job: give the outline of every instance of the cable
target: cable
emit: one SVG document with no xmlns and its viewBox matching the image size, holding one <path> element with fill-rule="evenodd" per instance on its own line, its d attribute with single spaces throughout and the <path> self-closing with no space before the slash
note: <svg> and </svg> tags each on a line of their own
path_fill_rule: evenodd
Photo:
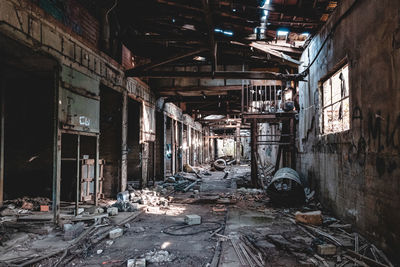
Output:
<svg viewBox="0 0 400 267">
<path fill-rule="evenodd" d="M 222 224 L 218 222 L 203 222 L 202 224 L 198 225 L 183 225 L 185 226 L 177 225 L 172 225 L 167 227 L 162 230 L 162 232 L 169 235 L 178 236 L 185 236 L 198 234 L 203 232 L 214 231 L 223 226 L 222 225 Z M 213 224 L 217 226 L 213 227 L 212 227 L 196 231 L 187 233 L 177 233 L 177 231 L 188 228 L 199 226 L 204 226 L 204 224 Z M 171 231 L 171 228 L 175 228 L 173 229 Z"/>
<path fill-rule="evenodd" d="M 115 0 L 115 2 L 113 6 L 106 12 L 106 21 L 108 24 L 108 16 L 111 11 L 117 6 L 118 0 Z"/>
<path fill-rule="evenodd" d="M 360 2 L 359 0 L 355 0 L 353 3 L 346 11 L 335 23 L 332 27 L 329 33 L 323 42 L 316 55 L 309 65 L 307 67 L 302 73 L 302 75 L 304 75 L 308 72 L 310 68 L 315 62 L 322 51 L 328 40 L 332 35 L 335 30 L 339 25 L 343 19 L 349 15 L 356 5 L 356 4 Z"/>
</svg>

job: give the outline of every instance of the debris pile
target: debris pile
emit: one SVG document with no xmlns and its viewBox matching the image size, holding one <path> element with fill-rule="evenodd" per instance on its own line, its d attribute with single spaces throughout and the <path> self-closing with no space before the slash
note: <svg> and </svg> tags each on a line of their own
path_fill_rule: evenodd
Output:
<svg viewBox="0 0 400 267">
<path fill-rule="evenodd" d="M 225 237 L 230 240 L 241 264 L 252 266 L 265 266 L 263 262 L 278 262 L 283 264 L 285 259 L 281 255 L 290 255 L 289 259 L 294 256 L 296 262 L 287 262 L 286 265 L 317 266 L 345 266 L 355 264 L 362 266 L 393 266 L 383 252 L 370 243 L 358 233 L 353 232 L 350 224 L 344 224 L 338 220 L 332 217 L 324 215 L 319 210 L 313 211 L 298 211 L 286 209 L 282 211 L 276 211 L 270 212 L 270 218 L 279 223 L 270 227 L 254 229 L 247 229 L 240 231 L 241 235 L 231 236 Z"/>
<path fill-rule="evenodd" d="M 48 211 L 49 204 L 51 203 L 50 199 L 46 198 L 39 197 L 33 198 L 26 197 L 22 197 L 17 199 L 4 201 L 4 204 L 1 211 L 0 215 L 3 216 L 11 216 L 21 214 L 28 213 L 32 211 L 44 211 L 44 210 Z"/>
</svg>

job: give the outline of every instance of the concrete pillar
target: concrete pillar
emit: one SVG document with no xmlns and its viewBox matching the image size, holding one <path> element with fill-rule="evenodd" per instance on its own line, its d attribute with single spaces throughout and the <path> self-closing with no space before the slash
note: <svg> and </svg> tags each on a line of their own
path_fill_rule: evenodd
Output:
<svg viewBox="0 0 400 267">
<path fill-rule="evenodd" d="M 123 94 L 122 103 L 122 131 L 121 138 L 122 136 L 121 144 L 121 148 L 122 152 L 121 157 L 121 179 L 120 190 L 121 192 L 126 190 L 127 184 L 127 159 L 128 149 L 127 145 L 128 125 L 128 96 L 126 90 Z"/>
</svg>

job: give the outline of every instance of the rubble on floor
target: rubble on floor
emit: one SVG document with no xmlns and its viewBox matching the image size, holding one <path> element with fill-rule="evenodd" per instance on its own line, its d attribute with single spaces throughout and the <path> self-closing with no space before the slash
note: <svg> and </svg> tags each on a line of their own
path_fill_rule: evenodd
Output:
<svg viewBox="0 0 400 267">
<path fill-rule="evenodd" d="M 170 262 L 174 260 L 175 259 L 174 255 L 170 254 L 168 251 L 162 250 L 158 250 L 158 252 L 155 248 L 153 251 L 148 252 L 144 255 L 141 257 L 144 257 L 146 261 L 146 262 L 155 263 L 159 263 Z"/>
<path fill-rule="evenodd" d="M 50 199 L 46 198 L 39 197 L 33 198 L 27 197 L 23 197 L 17 199 L 4 201 L 3 207 L 1 208 L 0 215 L 3 216 L 11 216 L 21 214 L 29 214 L 33 211 L 47 211 L 49 210 L 48 205 L 51 203 Z"/>
<path fill-rule="evenodd" d="M 383 252 L 354 230 L 351 224 L 335 218 L 325 211 L 317 200 L 314 193 L 308 189 L 304 191 L 306 202 L 296 207 L 277 207 L 271 200 L 267 190 L 243 187 L 233 190 L 211 191 L 203 192 L 199 185 L 206 182 L 213 183 L 212 179 L 203 177 L 211 171 L 206 168 L 197 168 L 195 173 L 182 172 L 156 183 L 154 187 L 140 190 L 129 187 L 126 191 L 118 193 L 117 200 L 101 200 L 99 206 L 81 205 L 79 214 L 75 217 L 73 204 L 62 207 L 61 222 L 58 227 L 51 223 L 52 214 L 48 212 L 40 212 L 40 205 L 50 205 L 51 201 L 35 202 L 26 198 L 11 202 L 4 206 L 2 211 L 7 210 L 0 218 L 0 265 L 34 265 L 39 263 L 43 266 L 86 265 L 92 258 L 96 264 L 126 266 L 198 266 L 215 265 L 219 260 L 219 252 L 223 257 L 228 247 L 235 256 L 227 254 L 230 260 L 237 260 L 238 265 L 253 266 L 350 266 L 356 264 L 363 266 L 393 266 Z M 218 177 L 223 185 L 228 181 L 236 182 L 248 176 L 248 168 L 237 166 L 233 167 L 229 166 L 226 170 L 230 178 L 224 179 L 224 172 L 213 172 L 211 177 Z M 201 263 L 193 255 L 181 252 L 187 250 L 191 252 L 195 245 L 200 249 L 211 250 L 215 258 L 203 257 Z M 119 251 L 126 246 L 131 246 L 133 238 L 137 241 L 148 239 L 148 246 L 129 254 Z M 141 214 L 152 216 L 145 225 L 140 223 Z M 197 245 L 201 236 L 207 239 L 201 245 Z M 233 227 L 229 226 L 228 219 L 238 223 Z M 176 244 L 182 237 L 183 243 L 179 249 Z M 231 266 L 232 262 L 222 263 L 220 267 Z M 185 201 L 171 202 L 180 197 Z M 161 225 L 154 226 L 156 217 Z"/>
</svg>

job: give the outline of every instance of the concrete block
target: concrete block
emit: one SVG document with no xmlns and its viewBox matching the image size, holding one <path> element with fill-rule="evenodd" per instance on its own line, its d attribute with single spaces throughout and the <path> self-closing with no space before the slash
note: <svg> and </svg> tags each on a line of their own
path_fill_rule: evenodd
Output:
<svg viewBox="0 0 400 267">
<path fill-rule="evenodd" d="M 85 225 L 83 222 L 79 222 L 79 223 L 73 225 L 71 224 L 64 224 L 64 240 L 70 240 L 74 239 L 80 235 L 84 230 Z"/>
<path fill-rule="evenodd" d="M 118 228 L 111 230 L 109 233 L 109 237 L 110 239 L 114 239 L 123 235 L 123 229 L 119 228 Z"/>
<path fill-rule="evenodd" d="M 119 215 L 118 214 L 118 208 L 116 207 L 109 207 L 111 208 L 107 208 L 107 213 L 111 216 Z"/>
<path fill-rule="evenodd" d="M 72 229 L 73 225 L 69 223 L 67 223 L 63 225 L 64 232 L 68 231 Z"/>
<path fill-rule="evenodd" d="M 320 255 L 324 256 L 335 255 L 336 253 L 336 246 L 335 246 L 331 244 L 322 244 L 317 246 L 317 253 Z"/>
<path fill-rule="evenodd" d="M 199 215 L 195 215 L 194 214 L 190 215 L 186 215 L 184 221 L 186 224 L 191 225 L 196 225 L 201 224 L 201 217 Z"/>
<path fill-rule="evenodd" d="M 146 259 L 142 258 L 140 259 L 129 259 L 127 262 L 127 267 L 146 267 Z"/>
<path fill-rule="evenodd" d="M 295 213 L 295 220 L 302 223 L 316 225 L 321 225 L 322 223 L 322 216 L 321 211 L 303 212 L 305 213 L 299 211 Z"/>
</svg>

